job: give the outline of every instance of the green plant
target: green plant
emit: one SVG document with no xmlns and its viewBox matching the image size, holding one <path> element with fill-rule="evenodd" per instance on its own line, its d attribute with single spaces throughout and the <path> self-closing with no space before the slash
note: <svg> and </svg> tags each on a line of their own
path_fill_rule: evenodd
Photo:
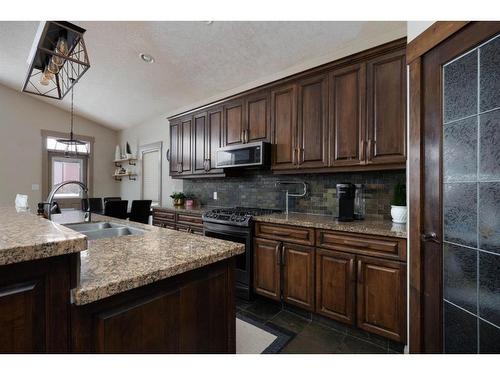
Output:
<svg viewBox="0 0 500 375">
<path fill-rule="evenodd" d="M 171 198 L 175 200 L 181 199 L 185 199 L 186 197 L 186 195 L 184 193 L 180 192 L 174 192 L 170 195 L 170 199 Z"/>
<path fill-rule="evenodd" d="M 188 193 L 186 194 L 185 195 L 185 199 L 188 200 L 194 200 L 195 198 L 194 194 Z"/>
<path fill-rule="evenodd" d="M 394 192 L 394 197 L 393 202 L 392 204 L 396 206 L 406 206 L 406 185 L 402 183 L 398 183 L 395 187 Z"/>
</svg>

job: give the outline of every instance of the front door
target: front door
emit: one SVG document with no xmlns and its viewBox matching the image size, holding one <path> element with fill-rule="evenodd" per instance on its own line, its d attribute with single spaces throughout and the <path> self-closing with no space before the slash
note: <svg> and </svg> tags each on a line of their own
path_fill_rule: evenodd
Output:
<svg viewBox="0 0 500 375">
<path fill-rule="evenodd" d="M 423 218 L 422 248 L 423 254 L 423 347 L 425 352 L 464 353 L 500 353 L 500 33 L 500 24 L 475 23 L 466 27 L 424 55 L 422 59 L 423 113 L 423 192 L 422 196 Z"/>
</svg>

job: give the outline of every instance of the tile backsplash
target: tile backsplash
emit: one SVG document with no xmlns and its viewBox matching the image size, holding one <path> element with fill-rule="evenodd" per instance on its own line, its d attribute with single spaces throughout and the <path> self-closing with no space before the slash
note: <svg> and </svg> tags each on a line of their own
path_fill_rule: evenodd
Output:
<svg viewBox="0 0 500 375">
<path fill-rule="evenodd" d="M 366 214 L 387 218 L 390 218 L 390 207 L 395 185 L 399 182 L 405 183 L 406 179 L 405 171 L 388 171 L 322 174 L 274 175 L 268 171 L 254 172 L 242 177 L 229 177 L 208 179 L 184 180 L 184 193 L 194 195 L 199 204 L 217 207 L 224 207 L 241 206 L 280 209 L 284 210 L 285 204 L 285 194 L 283 186 L 276 188 L 275 183 L 280 180 L 303 181 L 307 183 L 309 192 L 305 198 L 290 198 L 289 208 L 292 212 L 332 215 L 337 213 L 336 183 L 347 182 L 365 185 Z M 217 200 L 213 199 L 213 192 L 217 192 Z M 297 193 L 301 190 L 301 186 L 297 186 Z"/>
</svg>

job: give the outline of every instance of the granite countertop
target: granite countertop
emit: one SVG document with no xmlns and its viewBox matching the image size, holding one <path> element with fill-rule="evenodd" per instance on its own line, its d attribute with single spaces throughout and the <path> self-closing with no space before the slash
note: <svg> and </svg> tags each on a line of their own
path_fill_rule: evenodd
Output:
<svg viewBox="0 0 500 375">
<path fill-rule="evenodd" d="M 107 238 L 88 241 L 88 250 L 81 252 L 81 262 L 79 286 L 72 291 L 72 301 L 77 305 L 83 305 L 129 290 L 139 287 L 210 264 L 235 256 L 244 252 L 244 245 L 236 243 L 138 223 L 92 214 L 92 221 L 110 221 L 145 230 L 145 234 Z M 74 215 L 69 219 L 73 222 L 78 222 Z"/>
<path fill-rule="evenodd" d="M 254 217 L 254 221 L 297 226 L 316 228 L 355 233 L 368 234 L 386 236 L 401 238 L 407 238 L 407 233 L 406 224 L 394 224 L 391 220 L 387 220 L 378 218 L 365 218 L 364 220 L 349 222 L 338 222 L 333 216 L 293 213 L 289 213 L 289 215 L 283 214 L 275 214 L 259 216 Z"/>
<path fill-rule="evenodd" d="M 72 253 L 79 252 L 87 248 L 87 238 L 83 235 L 29 212 L 17 212 L 14 207 L 1 207 L 0 224 L 0 265 L 4 265 L 39 259 L 52 257 Z"/>
</svg>

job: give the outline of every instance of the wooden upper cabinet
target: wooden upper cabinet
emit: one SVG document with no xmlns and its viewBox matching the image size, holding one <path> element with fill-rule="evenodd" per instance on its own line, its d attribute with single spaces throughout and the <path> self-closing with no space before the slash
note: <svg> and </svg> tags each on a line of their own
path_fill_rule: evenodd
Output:
<svg viewBox="0 0 500 375">
<path fill-rule="evenodd" d="M 282 253 L 283 273 L 283 300 L 288 303 L 295 305 L 310 311 L 314 311 L 314 275 L 315 249 L 312 247 L 307 247 L 293 244 L 283 243 Z"/>
<path fill-rule="evenodd" d="M 244 142 L 244 131 L 245 127 L 244 120 L 244 103 L 243 99 L 237 99 L 224 104 L 224 116 L 223 120 L 224 126 L 224 145 L 230 145 L 242 143 Z"/>
<path fill-rule="evenodd" d="M 367 163 L 372 164 L 392 164 L 396 163 L 405 164 L 406 158 L 406 73 L 405 50 L 399 50 L 368 61 L 367 66 L 367 120 L 368 132 Z"/>
<path fill-rule="evenodd" d="M 170 128 L 170 147 L 168 153 L 169 169 L 170 175 L 177 175 L 180 171 L 180 162 L 181 158 L 179 156 L 181 147 L 180 146 L 180 136 L 181 132 L 180 127 L 180 121 L 176 121 L 171 123 Z"/>
<path fill-rule="evenodd" d="M 329 97 L 330 101 L 329 110 L 330 136 L 331 138 L 330 147 L 330 158 L 332 166 L 344 166 L 365 164 L 365 140 L 366 124 L 365 120 L 366 76 L 366 71 L 365 64 L 356 64 L 345 68 L 337 69 L 330 73 L 329 78 Z"/>
<path fill-rule="evenodd" d="M 357 323 L 359 327 L 370 332 L 375 333 L 396 341 L 405 342 L 406 328 L 406 265 L 399 262 L 379 259 L 370 257 L 357 256 Z"/>
<path fill-rule="evenodd" d="M 202 112 L 204 113 L 195 114 L 193 118 L 194 125 L 193 138 L 193 173 L 205 173 L 207 168 L 206 164 L 207 156 L 207 112 Z"/>
<path fill-rule="evenodd" d="M 179 157 L 181 165 L 180 170 L 182 174 L 190 174 L 192 171 L 191 159 L 192 157 L 191 151 L 192 143 L 192 124 L 193 120 L 191 116 L 182 119 L 180 127 L 181 127 L 180 142 L 180 148 Z"/>
<path fill-rule="evenodd" d="M 328 166 L 328 144 L 329 146 L 327 119 L 328 115 L 328 76 L 324 74 L 298 81 L 298 119 L 297 123 L 298 127 L 298 138 L 297 149 L 299 168 L 319 168 Z"/>
<path fill-rule="evenodd" d="M 245 121 L 246 125 L 244 136 L 244 142 L 266 141 L 270 142 L 270 104 L 269 91 L 255 93 L 245 98 L 246 117 Z"/>
<path fill-rule="evenodd" d="M 278 241 L 256 238 L 254 240 L 254 291 L 258 294 L 279 301 L 281 298 L 281 275 L 280 271 L 281 249 L 282 244 Z"/>
<path fill-rule="evenodd" d="M 207 149 L 207 170 L 211 172 L 215 170 L 216 166 L 216 152 L 218 148 L 222 147 L 223 143 L 223 112 L 222 107 L 208 109 Z"/>
<path fill-rule="evenodd" d="M 354 324 L 356 315 L 355 306 L 356 284 L 355 255 L 336 251 L 317 249 L 316 252 L 316 312 L 320 314 L 347 324 Z"/>
<path fill-rule="evenodd" d="M 271 91 L 271 119 L 272 133 L 273 155 L 272 169 L 280 170 L 287 169 L 295 169 L 297 162 L 296 143 L 297 145 L 297 94 L 296 85 L 293 84 L 284 86 Z"/>
</svg>

